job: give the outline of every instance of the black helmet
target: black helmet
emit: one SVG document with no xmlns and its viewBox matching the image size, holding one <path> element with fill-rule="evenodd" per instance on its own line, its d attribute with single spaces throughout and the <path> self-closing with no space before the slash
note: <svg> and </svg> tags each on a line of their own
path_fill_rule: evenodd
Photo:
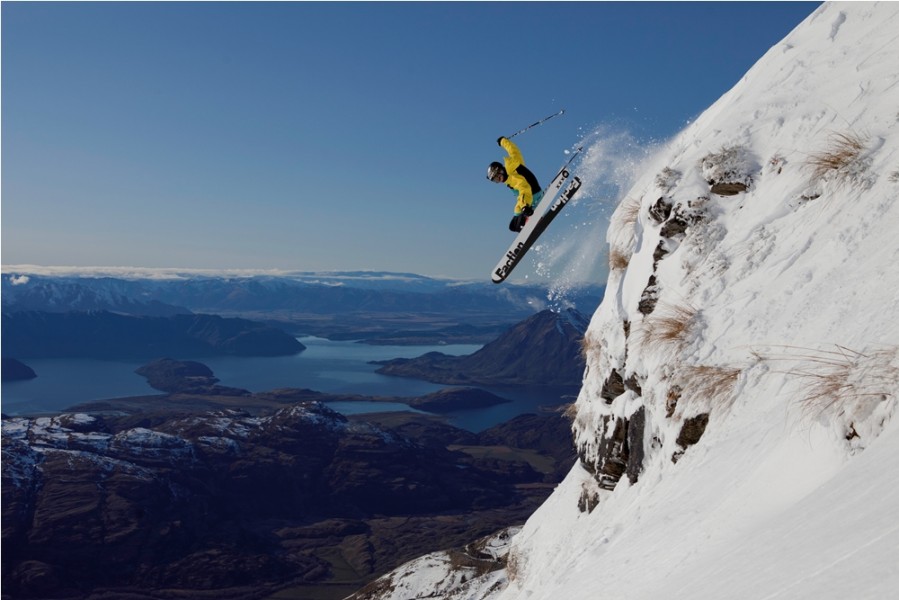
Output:
<svg viewBox="0 0 899 600">
<path fill-rule="evenodd" d="M 502 163 L 498 162 L 492 162 L 489 166 L 487 172 L 487 178 L 494 182 L 501 183 L 507 179 L 507 173 Z"/>
</svg>

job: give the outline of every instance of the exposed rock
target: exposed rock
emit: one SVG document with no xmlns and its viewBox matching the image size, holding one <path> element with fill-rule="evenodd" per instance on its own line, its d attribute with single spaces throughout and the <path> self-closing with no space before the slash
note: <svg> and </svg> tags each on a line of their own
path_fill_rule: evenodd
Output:
<svg viewBox="0 0 899 600">
<path fill-rule="evenodd" d="M 659 241 L 653 254 L 653 269 L 655 270 L 658 264 L 658 262 L 665 258 L 669 252 L 667 245 L 664 239 Z"/>
<path fill-rule="evenodd" d="M 631 483 L 636 483 L 642 471 L 645 454 L 644 441 L 646 422 L 645 408 L 641 406 L 627 418 L 605 415 L 600 418 L 602 423 L 598 431 L 596 452 L 589 459 L 584 453 L 584 447 L 579 452 L 580 464 L 592 474 L 600 489 L 613 490 L 623 475 L 627 474 Z"/>
<path fill-rule="evenodd" d="M 640 300 L 638 304 L 638 311 L 645 315 L 653 312 L 658 301 L 660 290 L 657 284 L 655 275 L 651 275 L 649 279 L 646 287 L 643 292 Z"/>
<path fill-rule="evenodd" d="M 610 375 L 605 381 L 601 389 L 600 396 L 605 399 L 607 404 L 611 404 L 611 402 L 625 391 L 625 387 L 623 379 L 616 369 L 612 369 Z"/>
<path fill-rule="evenodd" d="M 686 419 L 676 441 L 681 447 L 686 448 L 697 443 L 703 435 L 709 420 L 709 413 L 704 413 L 694 417 Z"/>
<path fill-rule="evenodd" d="M 628 452 L 627 432 L 628 428 L 626 420 L 619 418 L 604 417 L 604 426 L 605 432 L 599 442 L 598 457 L 598 464 L 596 468 L 596 476 L 599 486 L 604 489 L 612 490 L 625 472 L 627 467 L 629 451 Z"/>
<path fill-rule="evenodd" d="M 670 238 L 684 234 L 688 226 L 687 221 L 677 216 L 675 216 L 664 223 L 659 234 L 663 237 Z"/>
<path fill-rule="evenodd" d="M 691 418 L 685 419 L 681 430 L 677 438 L 676 443 L 683 449 L 674 453 L 671 460 L 676 463 L 688 447 L 697 443 L 703 435 L 709 420 L 709 413 L 704 413 Z"/>
<path fill-rule="evenodd" d="M 739 182 L 722 182 L 713 184 L 710 189 L 711 193 L 723 196 L 732 196 L 746 191 L 748 187 L 745 183 Z"/>
<path fill-rule="evenodd" d="M 642 388 L 639 382 L 639 379 L 636 373 L 632 373 L 628 379 L 624 381 L 625 388 L 634 392 L 639 396 L 642 396 Z"/>
<path fill-rule="evenodd" d="M 704 156 L 700 163 L 704 179 L 712 186 L 712 192 L 722 195 L 730 195 L 744 191 L 752 185 L 753 173 L 759 172 L 760 168 L 757 160 L 745 146 L 732 146 Z M 714 188 L 721 190 L 730 193 L 722 193 Z"/>
<path fill-rule="evenodd" d="M 708 197 L 703 196 L 691 201 L 674 204 L 662 203 L 663 199 L 659 199 L 652 212 L 661 226 L 659 234 L 661 238 L 653 254 L 653 273 L 659 262 L 677 249 L 684 238 L 689 227 L 694 226 L 707 219 L 707 209 Z"/>
<path fill-rule="evenodd" d="M 649 215 L 655 222 L 660 224 L 666 221 L 670 216 L 673 206 L 672 202 L 667 198 L 661 197 L 649 208 Z"/>
<path fill-rule="evenodd" d="M 594 489 L 584 486 L 581 491 L 581 494 L 578 500 L 578 508 L 581 513 L 591 513 L 599 503 L 599 493 Z"/>
<path fill-rule="evenodd" d="M 639 406 L 641 407 L 628 418 L 627 439 L 627 447 L 628 445 L 626 472 L 629 480 L 632 484 L 637 482 L 640 474 L 642 473 L 645 454 L 643 441 L 644 435 L 646 415 L 646 411 L 644 406 Z"/>
<path fill-rule="evenodd" d="M 682 394 L 681 386 L 675 385 L 668 389 L 666 400 L 666 417 L 671 418 L 675 411 Z"/>
</svg>

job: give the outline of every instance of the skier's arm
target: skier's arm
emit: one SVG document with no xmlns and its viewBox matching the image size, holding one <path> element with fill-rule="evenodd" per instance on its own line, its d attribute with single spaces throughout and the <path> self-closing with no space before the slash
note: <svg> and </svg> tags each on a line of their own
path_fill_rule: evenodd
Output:
<svg viewBox="0 0 899 600">
<path fill-rule="evenodd" d="M 531 205 L 530 197 L 531 197 L 530 192 L 522 192 L 519 194 L 519 198 L 514 210 L 515 216 L 523 214 L 525 208 Z"/>
<path fill-rule="evenodd" d="M 518 199 L 513 213 L 517 216 L 522 214 L 526 207 L 532 205 L 532 193 L 531 186 L 525 178 L 515 173 L 515 169 L 520 165 L 524 165 L 523 157 L 518 147 L 510 140 L 504 137 L 500 137 L 497 142 L 509 155 L 505 161 L 505 165 L 508 173 L 507 185 L 518 192 Z"/>
<path fill-rule="evenodd" d="M 513 163 L 512 169 L 513 168 L 520 164 L 524 164 L 523 157 L 519 149 L 512 141 L 502 136 L 498 141 L 500 146 L 508 153 L 510 159 Z"/>
<path fill-rule="evenodd" d="M 514 212 L 515 215 L 520 215 L 526 207 L 532 205 L 532 191 L 530 186 L 525 178 L 517 174 L 509 175 L 507 182 L 509 186 L 518 192 L 518 197 Z"/>
</svg>

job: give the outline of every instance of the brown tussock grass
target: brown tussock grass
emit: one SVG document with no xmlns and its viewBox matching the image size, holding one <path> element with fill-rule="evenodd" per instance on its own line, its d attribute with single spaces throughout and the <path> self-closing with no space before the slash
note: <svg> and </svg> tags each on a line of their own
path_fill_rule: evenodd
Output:
<svg viewBox="0 0 899 600">
<path fill-rule="evenodd" d="M 683 388 L 682 395 L 707 401 L 713 405 L 728 405 L 733 398 L 734 388 L 743 369 L 723 366 L 698 365 L 683 367 L 680 372 L 680 378 Z"/>
<path fill-rule="evenodd" d="M 641 205 L 640 200 L 635 198 L 626 198 L 618 206 L 610 218 L 609 233 L 610 249 L 609 260 L 610 270 L 621 270 L 627 267 L 633 252 L 635 236 L 634 228 L 638 218 Z"/>
<path fill-rule="evenodd" d="M 816 181 L 835 171 L 844 171 L 858 159 L 866 147 L 867 138 L 851 131 L 850 133 L 833 133 L 830 138 L 830 147 L 823 152 L 810 155 L 806 162 L 811 169 L 811 178 Z"/>
<path fill-rule="evenodd" d="M 837 411 L 849 402 L 864 400 L 879 402 L 895 394 L 899 384 L 899 346 L 885 347 L 863 352 L 837 345 L 835 350 L 821 350 L 805 348 L 786 347 L 788 353 L 780 356 L 768 356 L 755 353 L 759 359 L 788 361 L 793 364 L 786 370 L 781 372 L 800 381 L 802 385 L 799 402 L 807 411 L 820 413 Z"/>
<path fill-rule="evenodd" d="M 580 352 L 582 357 L 586 360 L 589 355 L 599 350 L 600 346 L 599 342 L 588 332 L 580 339 Z"/>
<path fill-rule="evenodd" d="M 661 346 L 682 347 L 686 342 L 687 338 L 695 323 L 695 318 L 698 310 L 688 305 L 664 305 L 659 303 L 653 312 L 645 318 L 637 335 L 637 343 L 645 350 Z"/>
<path fill-rule="evenodd" d="M 511 582 L 518 580 L 523 576 L 526 563 L 526 560 L 516 552 L 515 553 L 514 549 L 509 552 L 506 563 L 506 572 L 508 580 Z"/>
<path fill-rule="evenodd" d="M 641 201 L 637 198 L 629 197 L 622 200 L 613 214 L 611 220 L 619 226 L 624 227 L 632 226 L 636 224 L 641 206 Z"/>
<path fill-rule="evenodd" d="M 632 253 L 616 248 L 612 248 L 609 254 L 609 266 L 610 270 L 615 271 L 625 270 L 629 265 Z"/>
</svg>

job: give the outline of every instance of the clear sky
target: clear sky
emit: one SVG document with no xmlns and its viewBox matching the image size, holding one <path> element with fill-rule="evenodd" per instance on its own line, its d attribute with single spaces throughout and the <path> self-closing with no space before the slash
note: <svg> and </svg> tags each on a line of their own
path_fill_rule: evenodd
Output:
<svg viewBox="0 0 899 600">
<path fill-rule="evenodd" d="M 304 270 L 385 270 L 485 280 L 513 237 L 507 228 L 516 196 L 485 179 L 486 165 L 503 155 L 495 140 L 563 108 L 567 113 L 516 138 L 531 169 L 546 183 L 580 139 L 604 127 L 627 132 L 645 144 L 672 136 L 728 90 L 769 49 L 818 7 L 818 3 L 179 3 L 2 3 L 2 264 Z"/>
</svg>

